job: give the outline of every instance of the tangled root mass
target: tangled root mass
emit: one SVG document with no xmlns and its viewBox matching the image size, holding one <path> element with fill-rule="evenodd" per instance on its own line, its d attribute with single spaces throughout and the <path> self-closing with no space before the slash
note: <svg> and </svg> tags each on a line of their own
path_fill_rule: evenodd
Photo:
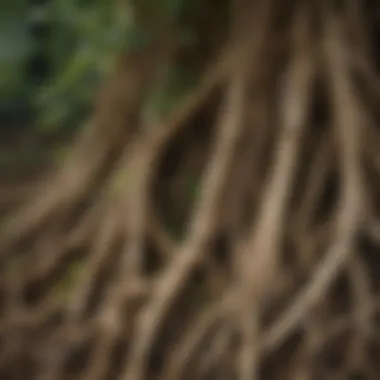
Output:
<svg viewBox="0 0 380 380">
<path fill-rule="evenodd" d="M 86 127 L 75 142 L 69 161 L 39 184 L 35 195 L 9 216 L 0 236 L 0 378 L 5 379 L 84 379 L 88 380 L 197 379 L 377 379 L 380 373 L 379 298 L 379 250 L 380 239 L 379 204 L 380 86 L 376 41 L 379 28 L 377 4 L 354 1 L 265 1 L 236 1 L 228 37 L 220 55 L 205 72 L 196 88 L 162 121 L 143 118 L 140 111 L 144 92 L 163 52 L 157 48 L 121 60 L 119 70 L 103 89 Z"/>
</svg>

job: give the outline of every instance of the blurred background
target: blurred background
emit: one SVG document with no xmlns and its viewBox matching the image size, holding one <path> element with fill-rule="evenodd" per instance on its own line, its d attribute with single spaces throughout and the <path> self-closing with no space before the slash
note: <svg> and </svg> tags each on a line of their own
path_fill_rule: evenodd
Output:
<svg viewBox="0 0 380 380">
<path fill-rule="evenodd" d="M 200 56 L 207 56 L 217 44 L 214 39 L 224 37 L 217 25 L 227 25 L 224 21 L 228 14 L 227 1 L 219 1 L 217 8 L 214 1 L 205 2 L 192 0 L 141 0 L 137 1 L 71 0 L 12 0 L 1 2 L 0 9 L 0 172 L 3 179 L 10 174 L 15 175 L 18 168 L 30 169 L 41 166 L 52 154 L 59 155 L 61 142 L 72 134 L 89 111 L 96 95 L 96 89 L 105 77 L 111 73 L 115 66 L 115 61 L 122 51 L 130 51 L 144 46 L 151 36 L 149 30 L 152 20 L 166 26 L 170 24 L 171 30 L 186 49 L 186 57 L 178 62 L 170 73 L 170 80 L 165 81 L 165 91 L 152 89 L 152 101 L 155 107 L 165 108 L 196 81 L 198 74 L 196 67 Z M 135 15 L 140 12 L 146 19 L 142 24 Z M 196 54 L 192 54 L 192 47 L 196 47 Z M 211 32 L 204 32 L 205 25 Z M 208 43 L 204 35 L 210 36 Z M 200 32 L 204 37 L 199 41 Z"/>
<path fill-rule="evenodd" d="M 126 43 L 126 30 L 130 25 L 128 7 L 118 7 L 116 1 L 49 0 L 14 0 L 1 2 L 0 9 L 0 126 L 1 130 L 0 143 L 0 156 L 1 174 L 6 175 L 15 174 L 16 168 L 37 167 L 52 154 L 59 154 L 59 150 L 53 141 L 57 143 L 71 135 L 91 105 L 99 82 L 111 70 L 113 57 Z"/>
</svg>

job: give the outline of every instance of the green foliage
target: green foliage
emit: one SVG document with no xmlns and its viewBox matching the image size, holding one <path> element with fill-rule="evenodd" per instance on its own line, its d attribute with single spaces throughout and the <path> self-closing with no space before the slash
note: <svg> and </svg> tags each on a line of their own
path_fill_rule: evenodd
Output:
<svg viewBox="0 0 380 380">
<path fill-rule="evenodd" d="M 122 51 L 132 51 L 146 47 L 153 38 L 155 25 L 170 25 L 178 31 L 181 43 L 188 45 L 196 42 L 196 34 L 190 25 L 180 23 L 180 15 L 194 13 L 201 2 L 194 0 L 132 0 L 128 1 L 80 0 L 48 0 L 42 5 L 35 5 L 33 1 L 22 0 L 6 1 L 0 8 L 0 112 L 19 103 L 30 105 L 37 113 L 37 127 L 47 131 L 65 126 L 75 125 L 79 119 L 91 105 L 98 83 L 114 69 L 116 56 Z M 147 112 L 160 117 L 169 110 L 173 105 L 194 83 L 194 73 L 189 72 L 188 67 L 170 67 L 168 74 L 159 76 L 147 101 Z M 44 66 L 41 73 L 28 69 L 33 60 Z M 141 13 L 153 22 L 140 22 Z"/>
<path fill-rule="evenodd" d="M 39 124 L 46 129 L 59 126 L 61 122 L 73 122 L 74 118 L 84 112 L 91 103 L 97 86 L 100 80 L 112 70 L 116 54 L 126 46 L 128 31 L 132 22 L 128 8 L 113 2 L 96 1 L 83 4 L 78 0 L 55 0 L 50 3 L 47 11 L 55 25 L 50 38 L 46 45 L 47 51 L 52 60 L 53 72 L 52 78 L 40 88 L 36 101 L 39 108 L 45 110 Z"/>
<path fill-rule="evenodd" d="M 28 90 L 24 84 L 26 80 L 24 66 L 26 61 L 35 49 L 35 44 L 28 32 L 27 23 L 27 16 L 25 1 L 21 0 L 14 0 L 16 1 L 4 2 L 0 7 L 0 103 L 1 107 L 0 111 L 3 110 L 21 97 L 25 97 Z"/>
</svg>

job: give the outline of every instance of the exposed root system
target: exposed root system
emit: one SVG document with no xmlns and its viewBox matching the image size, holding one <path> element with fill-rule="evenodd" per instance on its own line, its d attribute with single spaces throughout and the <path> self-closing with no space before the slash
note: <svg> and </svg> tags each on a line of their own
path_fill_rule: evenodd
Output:
<svg viewBox="0 0 380 380">
<path fill-rule="evenodd" d="M 0 233 L 0 379 L 83 380 L 271 379 L 296 380 L 331 379 L 378 379 L 380 375 L 379 295 L 380 195 L 380 80 L 377 66 L 375 5 L 361 6 L 358 1 L 348 0 L 339 6 L 330 0 L 288 1 L 253 1 L 237 1 L 232 13 L 229 41 L 218 58 L 205 71 L 200 82 L 164 121 L 143 117 L 140 112 L 143 96 L 162 56 L 174 57 L 173 50 L 161 46 L 121 60 L 120 68 L 101 93 L 90 120 L 73 149 L 69 160 L 36 189 L 36 194 L 8 217 Z"/>
</svg>

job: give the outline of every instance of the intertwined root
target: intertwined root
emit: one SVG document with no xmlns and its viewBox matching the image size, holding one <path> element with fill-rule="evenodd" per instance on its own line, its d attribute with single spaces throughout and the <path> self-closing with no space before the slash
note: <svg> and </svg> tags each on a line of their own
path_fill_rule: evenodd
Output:
<svg viewBox="0 0 380 380">
<path fill-rule="evenodd" d="M 144 378 L 191 379 L 347 379 L 355 374 L 376 380 L 380 369 L 375 355 L 379 347 L 376 319 L 378 311 L 378 190 L 380 133 L 378 127 L 379 81 L 371 56 L 362 12 L 350 1 L 345 9 L 334 10 L 329 1 L 297 2 L 290 8 L 267 0 L 248 8 L 246 3 L 236 6 L 231 44 L 206 73 L 198 87 L 177 107 L 166 122 L 136 126 L 139 102 L 155 62 L 151 57 L 133 57 L 110 84 L 96 108 L 91 122 L 75 148 L 72 159 L 4 226 L 0 241 L 1 277 L 0 378 L 57 380 L 67 378 L 140 380 Z"/>
</svg>

